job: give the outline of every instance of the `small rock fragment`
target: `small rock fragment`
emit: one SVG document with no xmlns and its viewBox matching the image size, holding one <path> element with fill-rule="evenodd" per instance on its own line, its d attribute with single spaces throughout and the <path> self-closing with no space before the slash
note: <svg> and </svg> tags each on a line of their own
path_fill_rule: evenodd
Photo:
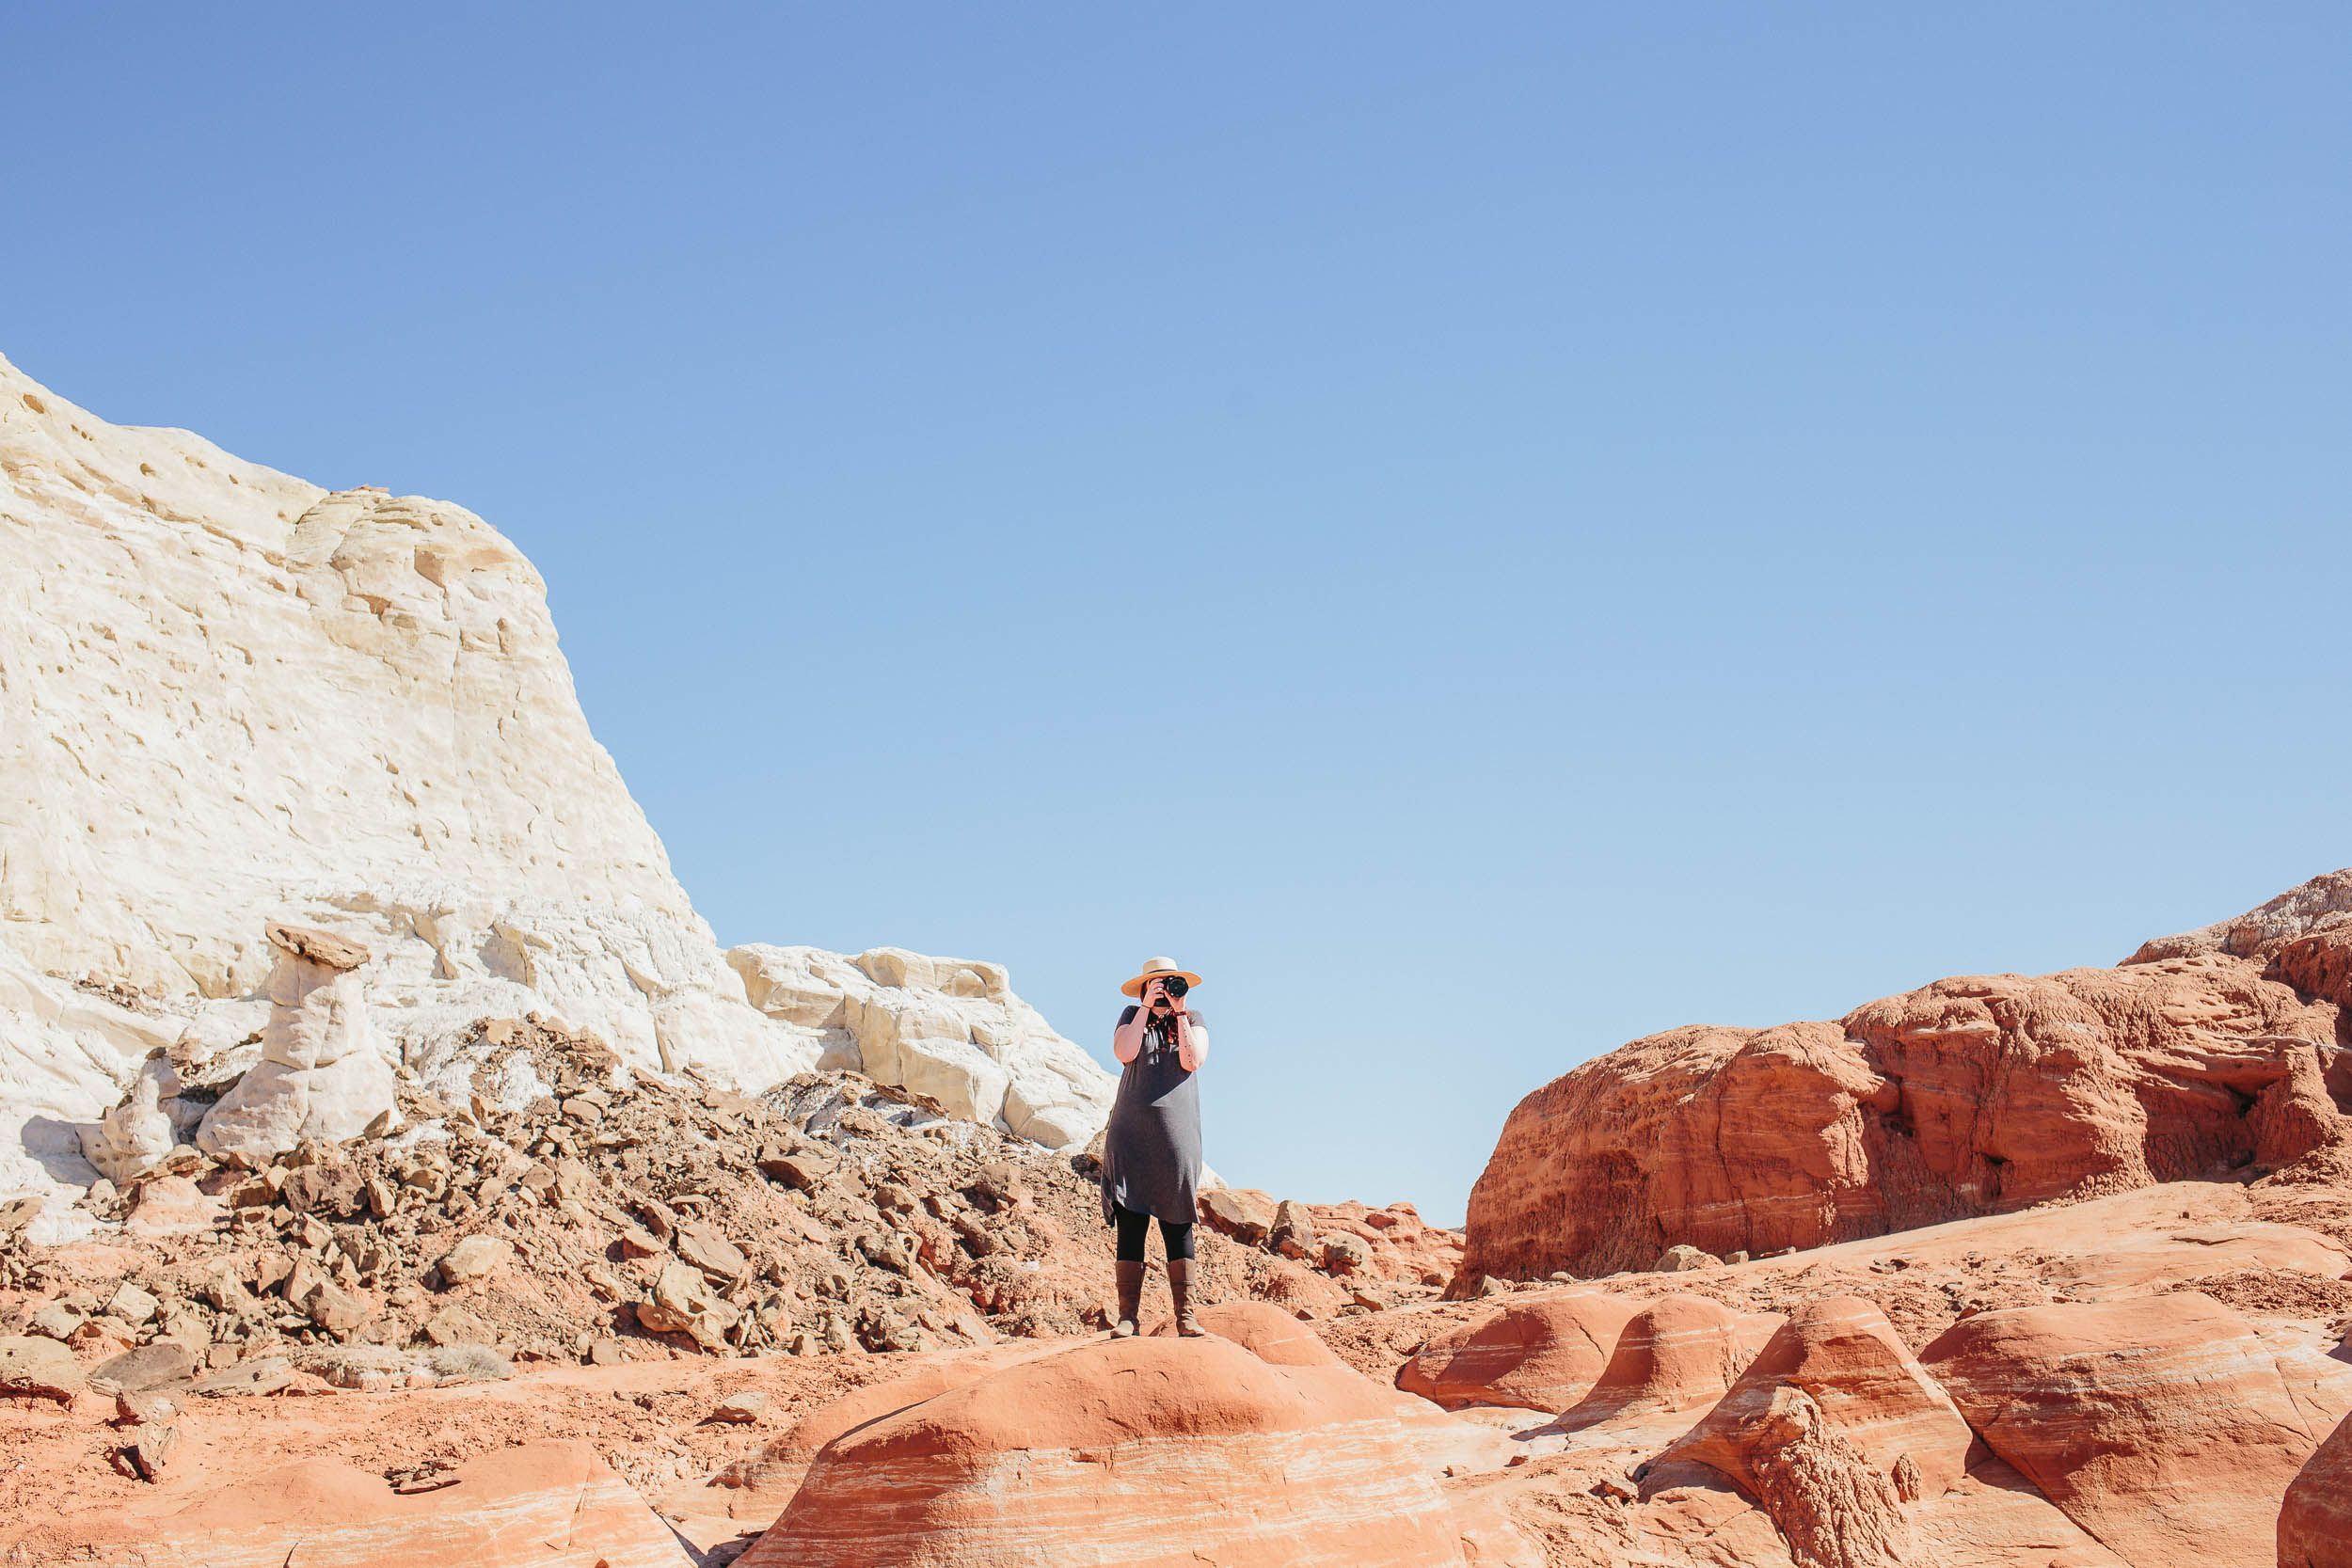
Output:
<svg viewBox="0 0 2352 1568">
<path fill-rule="evenodd" d="M 135 1326 L 153 1322 L 161 1306 L 156 1297 L 128 1279 L 119 1284 L 103 1309 L 105 1314 Z"/>
<path fill-rule="evenodd" d="M 758 1420 L 769 1403 L 771 1396 L 764 1390 L 753 1389 L 739 1393 L 720 1402 L 712 1411 L 708 1418 L 712 1421 L 738 1424 L 753 1424 Z"/>
<path fill-rule="evenodd" d="M 178 1444 L 179 1434 L 176 1426 L 164 1425 L 142 1428 L 138 1438 L 125 1452 L 140 1478 L 151 1482 L 156 1481 Z"/>
<path fill-rule="evenodd" d="M 1721 1266 L 1723 1259 L 1693 1245 L 1682 1243 L 1668 1247 L 1654 1264 L 1649 1272 L 1686 1272 Z"/>
<path fill-rule="evenodd" d="M 178 1413 L 178 1403 L 167 1395 L 151 1390 L 124 1390 L 116 1395 L 117 1423 L 122 1426 L 163 1425 L 170 1423 Z"/>
</svg>

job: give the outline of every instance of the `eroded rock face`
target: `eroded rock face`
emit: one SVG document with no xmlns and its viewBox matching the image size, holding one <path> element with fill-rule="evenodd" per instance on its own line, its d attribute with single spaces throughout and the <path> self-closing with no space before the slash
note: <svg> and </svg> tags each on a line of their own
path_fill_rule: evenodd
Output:
<svg viewBox="0 0 2352 1568">
<path fill-rule="evenodd" d="M 1561 1268 L 1585 1276 L 1648 1267 L 1671 1245 L 1756 1256 L 2163 1181 L 2341 1155 L 2352 1132 L 2352 1053 L 2341 1049 L 2334 943 L 2350 929 L 2315 913 L 2267 921 L 2279 940 L 2242 957 L 2212 943 L 2114 969 L 1950 979 L 1860 1007 L 1841 1020 L 1749 1030 L 1699 1025 L 1632 1042 L 1530 1094 L 1514 1111 L 1470 1202 L 1464 1289 L 1484 1275 L 1535 1279 Z M 2319 880 L 2352 885 L 2352 872 Z"/>
<path fill-rule="evenodd" d="M 1222 1339 L 1139 1338 L 1099 1341 L 1015 1365 L 838 1437 L 818 1455 L 789 1508 L 741 1560 L 746 1568 L 833 1568 L 912 1559 L 941 1564 L 1041 1565 L 1078 1558 L 1102 1565 L 1161 1563 L 1199 1557 L 1244 1568 L 1412 1568 L 1462 1562 L 1461 1528 L 1384 1392 L 1346 1368 L 1276 1367 Z"/>
<path fill-rule="evenodd" d="M 2204 1568 L 2270 1561 L 2283 1497 L 2331 1426 L 2352 1406 L 2352 1370 L 2318 1356 L 2296 1366 L 2233 1311 L 2194 1291 L 1991 1312 L 1960 1322 L 1920 1357 L 1987 1445 L 2034 1482 L 2069 1517 L 2138 1568 Z"/>
</svg>

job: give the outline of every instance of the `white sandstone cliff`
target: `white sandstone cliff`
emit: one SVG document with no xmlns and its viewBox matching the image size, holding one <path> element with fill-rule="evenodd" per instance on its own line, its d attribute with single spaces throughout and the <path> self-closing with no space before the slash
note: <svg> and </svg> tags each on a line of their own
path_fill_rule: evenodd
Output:
<svg viewBox="0 0 2352 1568">
<path fill-rule="evenodd" d="M 536 571 L 501 533 L 461 507 L 365 488 L 334 493 L 234 457 L 185 431 L 110 426 L 0 362 L 0 1190 L 89 1179 L 77 1141 L 135 1164 L 155 1132 L 151 1111 L 96 1128 L 154 1050 L 190 1039 L 206 1054 L 250 1046 L 268 1027 L 272 921 L 331 931 L 373 955 L 356 980 L 385 1067 L 441 1076 L 474 1020 L 542 1011 L 603 1037 L 640 1070 L 696 1070 L 755 1089 L 829 1059 L 922 1088 L 967 1114 L 1057 1147 L 1091 1134 L 1108 1107 L 1108 1075 L 1010 993 L 1001 968 L 878 951 L 852 960 L 803 949 L 721 949 L 671 873 L 663 847 L 580 713 Z M 839 1010 L 775 1002 L 778 953 L 839 993 Z"/>
</svg>

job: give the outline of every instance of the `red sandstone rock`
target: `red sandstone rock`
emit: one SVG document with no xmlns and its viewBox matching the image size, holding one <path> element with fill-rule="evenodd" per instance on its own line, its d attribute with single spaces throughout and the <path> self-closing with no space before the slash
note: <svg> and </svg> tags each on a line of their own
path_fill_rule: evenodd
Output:
<svg viewBox="0 0 2352 1568">
<path fill-rule="evenodd" d="M 1399 1370 L 1397 1386 L 1452 1410 L 1473 1405 L 1516 1406 L 1558 1414 L 1582 1399 L 1607 1370 L 1620 1333 L 1642 1304 L 1623 1298 L 1592 1293 L 1516 1304 L 1431 1338 Z"/>
<path fill-rule="evenodd" d="M 1421 1465 L 1383 1391 L 1346 1368 L 1276 1367 L 1220 1338 L 1096 1340 L 1024 1362 L 841 1436 L 820 1453 L 789 1508 L 740 1560 L 744 1568 L 865 1568 L 907 1561 L 993 1568 L 1084 1560 L 1104 1568 L 1218 1562 L 1236 1568 L 1418 1568 L 1463 1561 L 1462 1524 Z"/>
<path fill-rule="evenodd" d="M 1562 1415 L 1561 1426 L 1576 1430 L 1643 1417 L 1680 1416 L 1714 1405 L 1734 1385 L 1750 1356 L 1742 1341 L 1742 1316 L 1708 1298 L 1675 1294 L 1642 1305 L 1619 1334 L 1605 1370 L 1582 1400 Z"/>
<path fill-rule="evenodd" d="M 1670 1244 L 1760 1255 L 2251 1165 L 2277 1167 L 2352 1149 L 2352 1064 L 2337 1047 L 2341 1003 L 2296 988 L 2333 985 L 2334 962 L 2314 944 L 2292 966 L 2210 951 L 2114 969 L 1950 979 L 1860 1007 L 1837 1022 L 1791 1023 L 1765 1030 L 1692 1026 L 1629 1044 L 1540 1088 L 1517 1106 L 1470 1199 L 1468 1246 L 1454 1293 L 1464 1294 L 1485 1275 L 1531 1279 L 1563 1269 L 1588 1275 L 1645 1268 Z M 2352 942 L 2352 927 L 2329 927 L 2320 935 Z"/>
<path fill-rule="evenodd" d="M 2201 1294 L 2181 1293 L 1990 1312 L 1960 1322 L 1920 1357 L 1990 1447 L 2032 1481 L 2070 1518 L 2138 1568 L 2258 1568 L 2273 1560 L 2281 1497 L 2331 1425 L 2352 1402 L 2341 1378 L 2282 1370 L 2281 1355 L 2234 1313 Z"/>
<path fill-rule="evenodd" d="M 153 1542 L 170 1561 L 201 1562 L 212 1568 L 281 1568 L 291 1560 L 310 1568 L 685 1568 L 690 1560 L 649 1508 L 609 1469 L 587 1443 L 535 1443 L 494 1451 L 456 1467 L 456 1483 L 409 1497 L 395 1493 L 384 1478 L 326 1460 L 306 1461 L 234 1484 L 162 1522 Z"/>
<path fill-rule="evenodd" d="M 984 1377 L 1006 1358 L 975 1357 L 941 1360 L 902 1378 L 867 1386 L 815 1409 L 755 1453 L 725 1466 L 707 1480 L 677 1488 L 661 1498 L 662 1512 L 675 1517 L 719 1515 L 760 1527 L 772 1522 L 791 1500 L 818 1451 L 843 1433 Z"/>
<path fill-rule="evenodd" d="M 2319 1446 L 2287 1490 L 2277 1529 L 2277 1568 L 2352 1568 L 2352 1418 L 2347 1418 Z"/>
<path fill-rule="evenodd" d="M 1663 1456 L 1709 1464 L 1762 1497 L 1758 1454 L 1783 1446 L 1815 1427 L 1834 1434 L 1873 1470 L 1891 1479 L 1906 1461 L 1910 1499 L 1941 1495 L 1963 1475 L 1972 1433 L 1961 1412 L 1910 1353 L 1882 1312 L 1868 1301 L 1848 1296 L 1809 1303 L 1797 1309 L 1709 1414 Z M 1819 1420 L 1773 1412 L 1776 1396 L 1788 1389 L 1803 1392 Z"/>
</svg>

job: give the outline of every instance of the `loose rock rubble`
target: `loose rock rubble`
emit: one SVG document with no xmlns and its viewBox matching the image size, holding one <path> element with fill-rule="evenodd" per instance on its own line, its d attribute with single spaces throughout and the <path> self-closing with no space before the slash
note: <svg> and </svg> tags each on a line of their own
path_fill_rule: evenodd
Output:
<svg viewBox="0 0 2352 1568">
<path fill-rule="evenodd" d="M 283 1158 L 210 1157 L 185 1146 L 90 1206 L 99 1218 L 122 1222 L 109 1244 L 27 1249 L 2 1214 L 5 1325 L 35 1337 L 116 1352 L 113 1376 L 147 1386 L 266 1361 L 350 1388 L 453 1381 L 516 1362 L 611 1363 L 651 1356 L 923 1351 L 1102 1327 L 1110 1275 L 1091 1157 L 1065 1157 L 944 1114 L 921 1097 L 841 1072 L 802 1074 L 755 1098 L 698 1081 L 631 1073 L 598 1041 L 526 1019 L 479 1023 L 475 1086 L 463 1106 L 404 1086 L 390 1135 L 303 1143 Z M 1267 1298 L 1311 1317 L 1366 1311 L 1436 1290 L 1460 1238 L 1422 1225 L 1407 1204 L 1378 1211 L 1351 1203 L 1314 1211 L 1326 1244 L 1317 1267 L 1280 1255 L 1265 1224 L 1257 1247 L 1206 1234 L 1198 1273 L 1203 1298 Z"/>
</svg>

